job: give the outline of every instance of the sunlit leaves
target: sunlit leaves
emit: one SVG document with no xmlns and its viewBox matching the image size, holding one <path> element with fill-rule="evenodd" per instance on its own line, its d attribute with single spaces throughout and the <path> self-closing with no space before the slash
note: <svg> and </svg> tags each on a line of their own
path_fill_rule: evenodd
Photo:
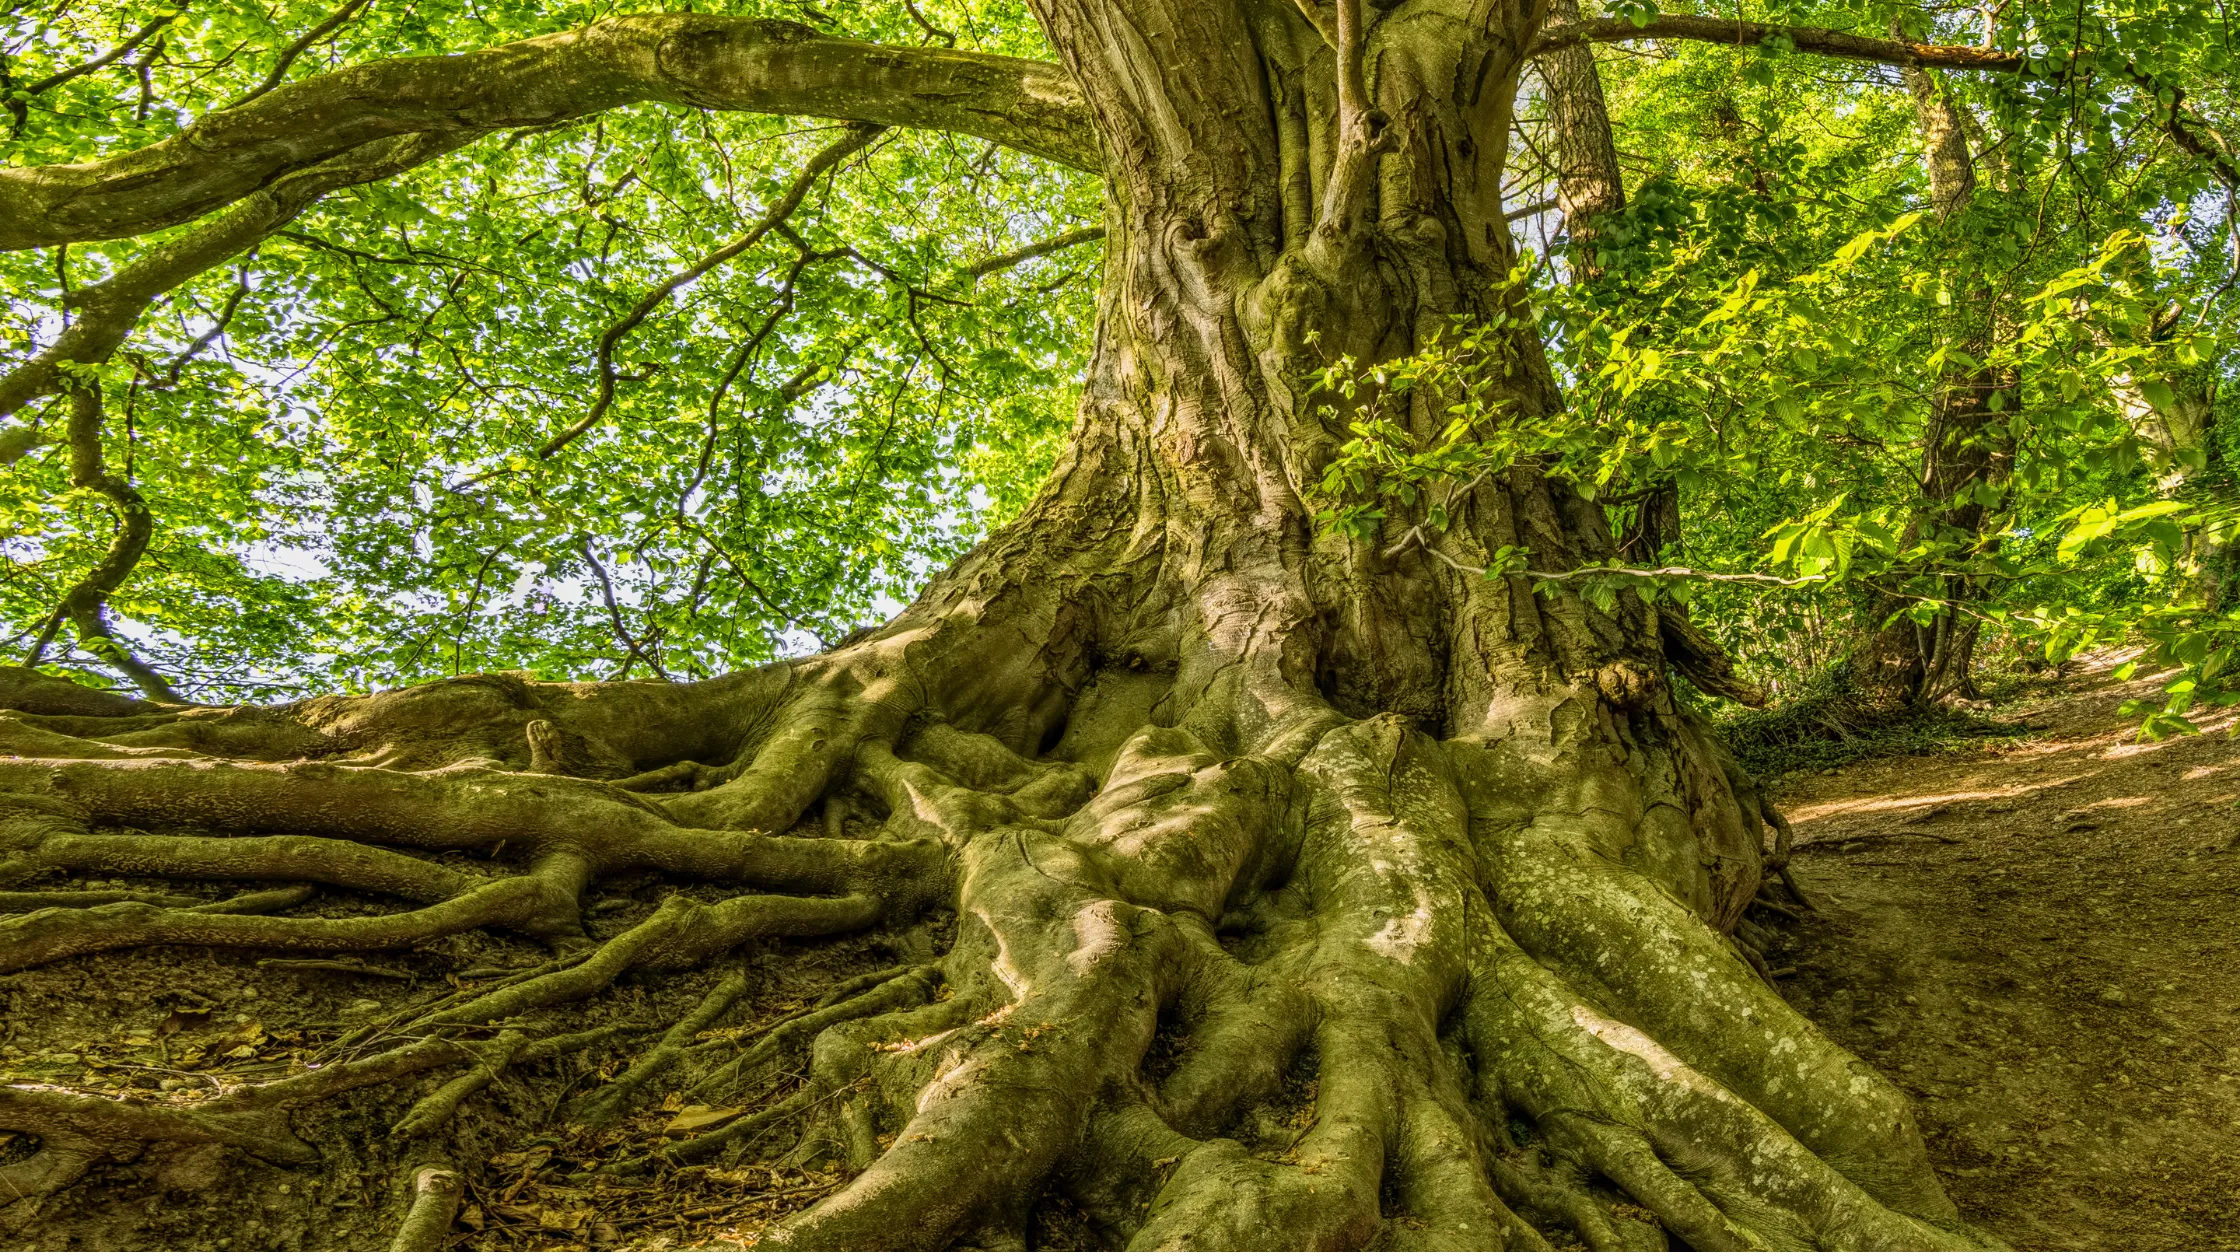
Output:
<svg viewBox="0 0 2240 1260">
<path fill-rule="evenodd" d="M 160 522 L 154 547 L 117 602 L 154 658 L 210 697 L 399 683 L 464 669 L 525 667 L 556 676 L 648 671 L 624 636 L 676 677 L 720 672 L 830 641 L 910 596 L 921 580 L 1031 493 L 1072 416 L 1100 247 L 1083 243 L 974 280 L 962 268 L 1098 220 L 1094 183 L 970 140 L 896 132 L 822 182 L 779 233 L 690 286 L 617 346 L 617 400 L 603 422 L 549 460 L 536 449 L 587 412 L 598 337 L 652 285 L 743 231 L 830 136 L 828 124 L 641 106 L 546 132 L 492 138 L 402 178 L 332 196 L 235 267 L 209 272 L 157 305 L 106 372 L 112 464 L 130 467 Z M 329 4 L 235 9 L 220 1 L 179 21 L 149 68 L 150 107 L 129 64 L 33 101 L 10 161 L 73 160 L 152 139 L 255 85 L 283 46 L 331 12 Z M 19 643 L 107 544 L 106 519 L 67 497 L 64 452 L 50 444 L 0 473 L 0 616 Z M 613 6 L 376 3 L 291 68 L 294 76 L 369 57 L 455 51 L 581 24 Z M 63 275 L 82 288 L 149 244 L 124 242 L 0 257 L 8 303 L 0 356 L 30 354 L 57 328 Z M 16 9 L 15 81 L 99 48 L 142 11 L 112 8 Z M 973 48 L 1044 56 L 1023 9 L 964 0 L 919 9 Z M 850 10 L 832 33 L 915 44 L 928 37 L 902 4 Z M 743 0 L 721 11 L 832 23 L 792 5 Z M 618 634 L 602 600 L 601 567 L 625 622 Z"/>
</svg>

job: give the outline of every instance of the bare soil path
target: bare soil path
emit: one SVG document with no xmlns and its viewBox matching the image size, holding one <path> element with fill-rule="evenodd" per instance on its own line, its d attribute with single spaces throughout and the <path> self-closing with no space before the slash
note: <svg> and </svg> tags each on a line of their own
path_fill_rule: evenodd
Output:
<svg viewBox="0 0 2240 1260">
<path fill-rule="evenodd" d="M 2117 705 L 2155 690 L 2151 678 L 2120 684 L 2103 668 L 2014 702 L 1999 715 L 2031 726 L 2032 737 L 1971 753 L 1877 759 L 1837 770 L 1792 775 L 1776 796 L 1797 826 L 1796 874 L 1823 911 L 1787 928 L 1769 958 L 1790 1001 L 1915 1097 L 1934 1159 L 1968 1216 L 2022 1249 L 2240 1249 L 2240 749 L 2228 716 L 2198 736 L 2142 745 Z"/>
</svg>

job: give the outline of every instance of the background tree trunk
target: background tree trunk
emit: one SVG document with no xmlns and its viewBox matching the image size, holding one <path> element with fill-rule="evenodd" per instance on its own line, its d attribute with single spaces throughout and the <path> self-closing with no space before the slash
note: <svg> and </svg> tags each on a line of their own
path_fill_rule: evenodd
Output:
<svg viewBox="0 0 2240 1260">
<path fill-rule="evenodd" d="M 1603 89 L 1590 45 L 1572 45 L 1541 55 L 1536 62 L 1545 86 L 1557 166 L 1558 203 L 1564 215 L 1570 248 L 1567 256 L 1574 282 L 1593 286 L 1604 278 L 1607 270 L 1595 245 L 1603 230 L 1597 220 L 1625 209 L 1626 194 Z M 1679 490 L 1676 480 L 1664 478 L 1640 490 L 1618 544 L 1618 555 L 1630 564 L 1652 566 L 1682 541 Z M 1551 0 L 1547 14 L 1552 23 L 1571 24 L 1584 20 L 1575 0 Z"/>
<path fill-rule="evenodd" d="M 2002 383 L 1994 369 L 1957 370 L 1939 383 L 1924 444 L 1919 493 L 1926 508 L 1916 513 L 1902 537 L 1909 547 L 1927 533 L 1971 555 L 1993 545 L 1983 526 L 2003 493 L 1998 488 L 2013 460 L 2013 441 L 1999 430 L 2003 418 L 1988 405 Z M 1928 702 L 1951 696 L 1975 699 L 1971 658 L 1981 625 L 1968 606 L 1982 594 L 1977 579 L 1950 575 L 1938 579 L 1933 614 L 1925 623 L 1907 615 L 1917 600 L 1892 592 L 1870 601 L 1865 644 L 1853 658 L 1855 683 L 1871 705 L 1889 707 Z M 1913 99 L 1923 145 L 1932 208 L 1940 221 L 1950 221 L 1968 210 L 1979 186 L 1961 109 L 1929 72 L 1910 66 L 1900 70 Z M 1995 293 L 1981 286 L 1957 300 L 1955 310 L 1971 327 L 1958 347 L 1978 362 L 1987 357 L 2000 320 Z"/>
</svg>

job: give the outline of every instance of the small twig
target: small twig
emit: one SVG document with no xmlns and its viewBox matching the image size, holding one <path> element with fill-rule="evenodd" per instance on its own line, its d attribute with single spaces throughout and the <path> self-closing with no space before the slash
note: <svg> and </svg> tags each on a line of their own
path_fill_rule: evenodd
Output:
<svg viewBox="0 0 2240 1260">
<path fill-rule="evenodd" d="M 255 965 L 259 967 L 295 970 L 316 970 L 352 973 L 410 982 L 419 978 L 410 972 L 358 963 L 324 959 L 259 959 Z"/>
<path fill-rule="evenodd" d="M 275 89 L 282 83 L 295 60 L 314 43 L 356 16 L 372 0 L 347 0 L 344 4 L 304 35 L 283 49 L 272 69 L 256 87 L 222 108 L 228 109 L 237 108 Z"/>
</svg>

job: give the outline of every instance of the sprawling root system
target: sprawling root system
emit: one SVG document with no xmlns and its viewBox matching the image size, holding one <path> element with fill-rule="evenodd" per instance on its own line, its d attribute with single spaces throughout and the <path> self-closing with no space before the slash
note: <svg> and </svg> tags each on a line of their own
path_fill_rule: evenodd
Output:
<svg viewBox="0 0 2240 1260">
<path fill-rule="evenodd" d="M 298 1133 L 299 1118 L 339 1104 L 378 1111 L 394 1178 L 414 1189 L 389 1227 L 424 1245 L 445 1239 L 461 1178 L 489 1172 L 462 1104 L 511 1080 L 537 1079 L 553 1124 L 596 1134 L 661 1108 L 695 1118 L 645 1154 L 584 1163 L 587 1184 L 616 1185 L 751 1162 L 799 1171 L 822 1197 L 761 1233 L 765 1245 L 838 1248 L 1077 1243 L 1169 1247 L 1954 1247 L 1978 1242 L 1932 1177 L 1904 1097 L 1785 1005 L 1732 929 L 1759 892 L 1765 809 L 1754 786 L 1670 703 L 1611 705 L 1589 689 L 1519 701 L 1501 738 L 1442 740 L 1391 714 L 1356 718 L 1308 701 L 1244 729 L 1205 716 L 1237 705 L 1217 684 L 1179 713 L 1176 678 L 1139 659 L 1092 664 L 1058 694 L 975 702 L 995 684 L 909 620 L 820 658 L 696 685 L 556 685 L 494 675 L 269 709 L 129 705 L 21 679 L 0 728 L 0 970 L 11 974 L 140 947 L 202 947 L 369 974 L 477 931 L 520 942 L 520 965 L 405 1003 L 372 1005 L 277 1075 L 172 1095 L 23 1080 L 0 1092 L 0 1201 L 18 1229 L 40 1222 L 88 1172 L 133 1164 L 160 1178 L 218 1149 L 267 1169 L 266 1184 L 314 1178 L 330 1155 Z M 859 941 L 862 973 L 742 1037 L 732 1008 L 784 961 L 787 938 Z M 611 995 L 662 973 L 694 976 L 688 1000 L 648 1022 Z M 625 923 L 588 911 L 650 882 L 679 890 Z"/>
</svg>

